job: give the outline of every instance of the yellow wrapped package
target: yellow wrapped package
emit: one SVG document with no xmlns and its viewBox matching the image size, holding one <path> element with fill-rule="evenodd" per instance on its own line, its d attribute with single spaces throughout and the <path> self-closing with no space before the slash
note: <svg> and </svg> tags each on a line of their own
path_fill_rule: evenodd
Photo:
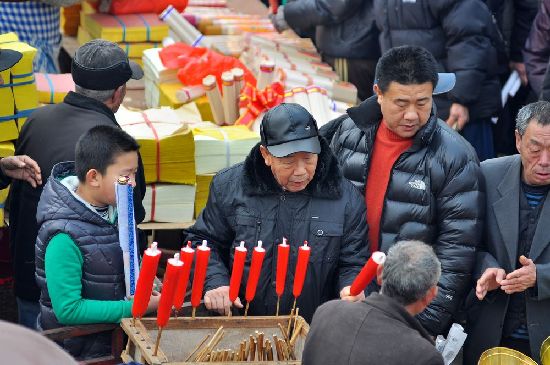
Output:
<svg viewBox="0 0 550 365">
<path fill-rule="evenodd" d="M 71 74 L 56 74 L 36 73 L 35 75 L 37 88 L 39 96 L 39 102 L 41 103 L 48 104 L 61 103 L 70 91 L 75 91 L 75 84 Z"/>
<path fill-rule="evenodd" d="M 7 198 L 8 194 L 9 188 L 0 190 L 0 227 L 3 227 L 5 225 L 4 220 L 4 214 L 5 202 Z M 14 147 L 13 143 L 9 142 L 2 142 L 0 145 L 0 158 L 14 155 Z"/>
<path fill-rule="evenodd" d="M 10 82 L 0 86 L 0 99 L 4 105 L 0 107 L 0 124 L 6 124 L 9 126 L 0 127 L 0 141 L 5 140 L 16 139 L 17 135 L 13 138 L 13 124 L 9 121 L 15 121 L 20 131 L 25 120 L 38 106 L 38 95 L 35 82 L 33 70 L 33 61 L 36 54 L 36 49 L 23 42 L 13 41 L 8 41 L 14 37 L 5 37 L 0 40 L 5 43 L 0 43 L 0 49 L 10 49 L 22 53 L 22 59 L 10 69 L 9 74 L 2 74 L 2 77 Z M 11 106 L 5 106 L 10 103 L 14 106 L 13 111 Z M 6 137 L 10 132 L 10 138 Z M 2 132 L 7 132 L 4 136 Z M 6 89 L 12 89 L 7 92 Z"/>
<path fill-rule="evenodd" d="M 141 58 L 145 50 L 153 48 L 161 47 L 161 42 L 134 42 L 130 43 L 126 42 L 120 42 L 116 44 L 118 44 L 126 53 L 130 58 Z M 83 28 L 79 26 L 77 37 L 78 43 L 81 45 L 88 42 L 94 38 Z"/>
<path fill-rule="evenodd" d="M 176 94 L 183 86 L 180 82 L 170 82 L 166 83 L 160 83 L 159 86 L 160 95 L 159 102 L 159 106 L 169 106 L 175 108 L 179 107 L 183 104 L 177 99 Z M 194 100 L 194 102 L 199 110 L 203 121 L 212 121 L 213 117 L 210 105 L 206 96 L 202 96 Z"/>
<path fill-rule="evenodd" d="M 215 174 L 201 174 L 197 176 L 196 190 L 195 201 L 195 220 L 202 211 L 206 205 L 209 193 L 210 185 Z"/>
<path fill-rule="evenodd" d="M 245 160 L 251 150 L 260 140 L 259 134 L 250 130 L 245 126 L 225 126 L 221 127 L 211 123 L 202 123 L 191 127 L 193 132 L 195 144 L 195 161 L 197 174 L 215 173 L 224 168 L 228 167 Z"/>
<path fill-rule="evenodd" d="M 122 107 L 116 114 L 116 119 L 123 129 L 137 140 L 140 145 L 140 151 L 143 161 L 147 183 L 162 182 L 180 184 L 195 184 L 196 180 L 195 174 L 194 145 L 192 132 L 188 127 L 188 122 L 196 122 L 200 120 L 200 115 L 195 105 L 187 105 L 176 110 L 169 108 L 150 109 L 143 111 L 132 111 Z"/>
<path fill-rule="evenodd" d="M 161 21 L 156 14 L 140 14 L 114 15 L 97 13 L 95 14 L 81 14 L 81 23 L 84 29 L 94 38 L 100 38 L 114 42 L 159 42 L 168 36 L 168 25 Z"/>
<path fill-rule="evenodd" d="M 19 131 L 18 130 L 14 114 L 15 114 L 15 106 L 12 89 L 11 87 L 4 87 L 4 85 L 0 85 L 0 106 L 0 141 L 5 141 L 14 140 L 18 138 Z M 0 72 L 1 77 L 5 80 L 10 80 L 10 69 Z"/>
<path fill-rule="evenodd" d="M 196 192 L 196 185 L 166 184 L 152 184 L 147 186 L 146 194 L 143 200 L 143 205 L 146 212 L 144 222 L 156 222 L 179 223 L 192 222 L 194 214 L 194 204 Z"/>
</svg>

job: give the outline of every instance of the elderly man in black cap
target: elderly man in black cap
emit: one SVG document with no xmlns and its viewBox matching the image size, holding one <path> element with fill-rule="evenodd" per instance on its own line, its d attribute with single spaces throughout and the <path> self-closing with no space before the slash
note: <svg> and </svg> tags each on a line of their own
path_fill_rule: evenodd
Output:
<svg viewBox="0 0 550 365">
<path fill-rule="evenodd" d="M 8 156 L 10 157 L 0 158 L 0 189 L 3 189 L 9 185 L 12 178 L 26 181 L 34 187 L 42 183 L 40 169 L 35 161 L 27 156 Z M 14 66 L 22 58 L 22 54 L 16 51 L 0 49 L 0 72 L 4 71 Z M 4 79 L 0 73 L 0 88 L 4 83 Z"/>
<path fill-rule="evenodd" d="M 35 111 L 29 118 L 22 129 L 16 148 L 16 154 L 24 154 L 36 160 L 43 174 L 43 179 L 47 181 L 54 163 L 75 160 L 75 145 L 80 136 L 93 127 L 99 125 L 118 126 L 114 114 L 122 103 L 126 90 L 126 82 L 130 79 L 140 79 L 143 75 L 141 68 L 129 60 L 123 50 L 114 43 L 102 40 L 93 40 L 80 47 L 77 51 L 72 64 L 72 75 L 76 85 L 75 92 L 70 92 L 61 104 L 46 106 Z M 40 292 L 35 281 L 35 245 L 38 228 L 36 221 L 36 210 L 42 189 L 31 189 L 28 184 L 14 182 L 12 186 L 10 208 L 10 237 L 15 263 L 15 292 L 18 302 L 20 324 L 35 328 L 39 307 L 38 303 Z M 141 201 L 145 194 L 145 182 L 142 164 L 140 158 L 134 197 L 135 216 L 138 223 L 144 219 L 144 209 Z"/>
<path fill-rule="evenodd" d="M 338 298 L 357 300 L 364 298 L 363 294 L 356 297 L 350 296 L 349 287 L 367 259 L 367 232 L 364 200 L 357 189 L 343 177 L 336 159 L 325 140 L 319 136 L 316 121 L 304 108 L 296 104 L 281 104 L 266 113 L 261 124 L 261 142 L 254 147 L 245 161 L 218 173 L 213 179 L 207 204 L 194 225 L 188 229 L 186 238 L 196 243 L 206 238 L 212 250 L 206 278 L 204 302 L 207 308 L 222 313 L 228 313 L 232 306 L 241 308 L 251 262 L 251 254 L 258 241 L 262 240 L 266 252 L 255 298 L 250 304 L 249 315 L 272 315 L 276 313 L 277 297 L 275 285 L 277 256 L 277 244 L 286 238 L 291 248 L 285 290 L 281 299 L 280 313 L 289 314 L 293 300 L 292 291 L 298 248 L 306 239 L 312 248 L 303 291 L 297 302 L 301 316 L 310 321 L 317 306 L 328 300 Z M 248 252 L 238 299 L 232 304 L 229 299 L 229 280 L 233 262 L 234 248 L 245 242 Z"/>
</svg>

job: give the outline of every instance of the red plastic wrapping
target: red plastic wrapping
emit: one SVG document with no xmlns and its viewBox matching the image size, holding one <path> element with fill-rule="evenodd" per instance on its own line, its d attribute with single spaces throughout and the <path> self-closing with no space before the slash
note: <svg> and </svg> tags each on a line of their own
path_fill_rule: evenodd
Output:
<svg viewBox="0 0 550 365">
<path fill-rule="evenodd" d="M 175 253 L 174 258 L 168 260 L 166 270 L 163 281 L 163 286 L 158 308 L 157 313 L 157 325 L 162 328 L 168 323 L 170 316 L 179 275 L 183 267 L 183 263 L 179 259 L 179 253 Z"/>
<path fill-rule="evenodd" d="M 201 246 L 197 247 L 196 254 L 196 259 L 192 289 L 191 303 L 193 308 L 197 308 L 200 304 L 201 299 L 203 294 L 204 283 L 206 275 L 210 253 L 210 249 L 207 245 L 207 243 L 205 239 Z"/>
<path fill-rule="evenodd" d="M 170 5 L 177 9 L 181 13 L 187 6 L 189 0 L 153 0 L 155 1 L 147 0 L 112 0 L 111 6 L 108 12 L 115 15 L 131 14 L 150 13 L 160 14 L 163 11 Z"/>
<path fill-rule="evenodd" d="M 265 250 L 262 246 L 262 241 L 258 241 L 258 246 L 254 248 L 252 256 L 252 260 L 247 283 L 245 296 L 247 302 L 251 302 L 254 299 L 258 282 L 260 275 L 263 262 L 265 255 Z"/>
<path fill-rule="evenodd" d="M 245 263 L 246 258 L 247 250 L 244 246 L 244 241 L 241 241 L 240 246 L 235 248 L 234 260 L 230 282 L 229 298 L 232 304 L 238 297 L 239 291 Z"/>
<path fill-rule="evenodd" d="M 184 265 L 179 277 L 177 285 L 176 293 L 174 297 L 174 306 L 178 311 L 183 305 L 184 301 L 187 287 L 188 283 L 195 250 L 191 248 L 191 242 L 188 242 L 187 246 L 184 246 L 180 251 L 180 259 Z"/>
<path fill-rule="evenodd" d="M 378 266 L 384 262 L 386 257 L 383 252 L 375 251 L 371 256 L 353 282 L 350 289 L 350 293 L 352 296 L 356 296 L 366 289 L 369 283 L 373 280 L 376 275 L 377 270 Z"/>
<path fill-rule="evenodd" d="M 282 296 L 284 291 L 287 272 L 290 247 L 287 243 L 286 238 L 284 238 L 283 243 L 278 245 L 277 269 L 276 274 L 276 292 L 279 297 Z"/>
<path fill-rule="evenodd" d="M 234 68 L 240 68 L 244 70 L 244 81 L 256 85 L 256 80 L 252 73 L 248 70 L 244 64 L 234 57 L 226 56 L 206 48 L 200 47 L 195 47 L 182 43 L 175 43 L 162 49 L 159 54 L 162 62 L 164 66 L 170 69 L 178 69 L 178 78 L 185 86 L 202 85 L 203 78 L 209 75 L 214 75 L 218 81 L 218 85 L 221 86 L 221 74 Z"/>
<path fill-rule="evenodd" d="M 151 247 L 145 250 L 142 261 L 140 272 L 138 277 L 137 284 L 132 307 L 132 316 L 135 318 L 140 318 L 145 314 L 152 292 L 153 285 L 161 255 L 161 251 L 157 249 L 157 244 L 155 241 L 151 246 Z"/>
<path fill-rule="evenodd" d="M 307 272 L 308 263 L 311 250 L 308 245 L 307 241 L 304 241 L 304 245 L 299 248 L 298 256 L 295 274 L 293 286 L 293 294 L 295 298 L 299 297 L 301 294 Z"/>
<path fill-rule="evenodd" d="M 240 100 L 240 108 L 246 108 L 246 110 L 237 120 L 234 124 L 237 125 L 244 125 L 251 128 L 257 118 L 261 113 L 282 103 L 284 99 L 284 88 L 283 84 L 279 82 L 275 82 L 268 86 L 263 90 L 258 90 L 256 87 L 249 83 L 246 84 L 241 93 Z"/>
</svg>

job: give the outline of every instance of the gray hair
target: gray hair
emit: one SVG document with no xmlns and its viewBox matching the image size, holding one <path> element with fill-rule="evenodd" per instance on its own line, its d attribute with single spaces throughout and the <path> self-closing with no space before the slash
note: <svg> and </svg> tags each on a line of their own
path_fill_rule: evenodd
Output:
<svg viewBox="0 0 550 365">
<path fill-rule="evenodd" d="M 403 305 L 408 305 L 417 301 L 425 296 L 430 288 L 436 285 L 439 279 L 441 272 L 441 265 L 432 248 L 423 242 L 417 241 L 400 241 L 389 249 L 386 260 L 383 267 L 381 293 L 394 299 Z"/>
<path fill-rule="evenodd" d="M 96 100 L 100 102 L 104 102 L 108 100 L 108 99 L 112 97 L 116 90 L 93 90 L 87 89 L 78 85 L 75 85 L 75 92 L 79 94 Z"/>
<path fill-rule="evenodd" d="M 518 113 L 516 119 L 516 128 L 520 135 L 523 136 L 526 130 L 529 123 L 533 120 L 542 125 L 545 126 L 550 124 L 550 102 L 546 101 L 538 101 L 527 105 L 521 108 Z"/>
</svg>

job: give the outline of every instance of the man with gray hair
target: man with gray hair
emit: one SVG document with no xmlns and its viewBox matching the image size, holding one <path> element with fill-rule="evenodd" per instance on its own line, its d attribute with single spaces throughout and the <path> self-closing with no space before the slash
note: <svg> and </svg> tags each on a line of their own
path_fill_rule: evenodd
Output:
<svg viewBox="0 0 550 365">
<path fill-rule="evenodd" d="M 102 40 L 94 40 L 81 46 L 76 52 L 72 65 L 72 75 L 76 85 L 75 92 L 70 92 L 62 103 L 39 108 L 29 118 L 23 127 L 16 146 L 16 154 L 29 156 L 37 162 L 42 172 L 42 181 L 47 181 L 53 166 L 61 161 L 74 161 L 76 143 L 80 136 L 93 127 L 100 125 L 118 126 L 114 115 L 123 101 L 126 90 L 126 82 L 130 79 L 139 79 L 144 75 L 140 66 L 130 61 L 124 52 L 114 43 Z M 18 300 L 19 322 L 34 329 L 39 308 L 38 302 L 40 293 L 35 281 L 35 245 L 38 228 L 36 221 L 36 210 L 43 187 L 34 189 L 29 185 L 15 180 L 11 189 L 10 216 L 10 237 L 15 269 L 15 293 Z M 134 197 L 135 216 L 137 224 L 141 222 L 145 215 L 142 200 L 145 194 L 145 182 L 143 166 L 140 158 Z"/>
<path fill-rule="evenodd" d="M 378 268 L 377 275 L 381 289 L 380 293 L 372 293 L 365 301 L 352 303 L 345 301 L 331 301 L 319 307 L 313 318 L 303 354 L 303 365 L 324 364 L 344 364 L 348 365 L 373 364 L 395 365 L 400 364 L 430 365 L 443 364 L 443 359 L 435 348 L 433 339 L 414 316 L 422 312 L 437 294 L 438 289 L 437 285 L 441 272 L 441 264 L 431 247 L 419 241 L 401 241 L 390 247 L 385 263 Z"/>
<path fill-rule="evenodd" d="M 490 347 L 503 346 L 519 350 L 540 362 L 539 351 L 541 344 L 550 334 L 550 217 L 550 203 L 546 202 L 550 186 L 550 102 L 540 101 L 525 106 L 519 111 L 516 121 L 516 148 L 520 154 L 484 161 L 481 166 L 486 188 L 486 219 L 485 236 L 476 261 L 476 270 L 473 277 L 477 280 L 475 291 L 477 298 L 470 296 L 467 328 L 468 336 L 464 353 L 465 364 L 476 364 L 482 352 Z"/>
</svg>

